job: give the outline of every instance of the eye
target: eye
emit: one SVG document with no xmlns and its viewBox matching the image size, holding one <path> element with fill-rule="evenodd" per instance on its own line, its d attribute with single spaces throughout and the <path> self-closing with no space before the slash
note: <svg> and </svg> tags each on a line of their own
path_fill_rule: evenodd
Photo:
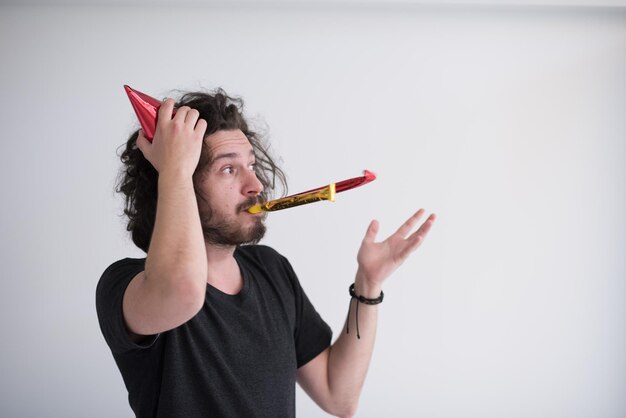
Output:
<svg viewBox="0 0 626 418">
<path fill-rule="evenodd" d="M 225 174 L 233 174 L 234 172 L 234 170 L 232 166 L 227 166 L 223 168 L 222 168 L 221 172 Z"/>
<path fill-rule="evenodd" d="M 249 168 L 251 171 L 255 171 L 257 167 L 257 163 L 256 162 L 249 164 Z"/>
</svg>

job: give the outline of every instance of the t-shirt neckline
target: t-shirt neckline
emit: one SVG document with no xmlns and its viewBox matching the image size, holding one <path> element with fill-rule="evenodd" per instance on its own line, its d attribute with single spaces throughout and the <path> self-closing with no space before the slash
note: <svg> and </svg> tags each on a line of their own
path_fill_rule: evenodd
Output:
<svg viewBox="0 0 626 418">
<path fill-rule="evenodd" d="M 246 299 L 249 292 L 250 287 L 249 280 L 249 274 L 242 262 L 241 257 L 239 251 L 239 247 L 234 251 L 233 256 L 238 265 L 242 278 L 243 284 L 241 289 L 238 293 L 234 294 L 229 294 L 222 291 L 213 286 L 209 283 L 207 283 L 207 291 L 213 296 L 221 298 L 225 300 L 238 301 L 242 301 Z"/>
</svg>

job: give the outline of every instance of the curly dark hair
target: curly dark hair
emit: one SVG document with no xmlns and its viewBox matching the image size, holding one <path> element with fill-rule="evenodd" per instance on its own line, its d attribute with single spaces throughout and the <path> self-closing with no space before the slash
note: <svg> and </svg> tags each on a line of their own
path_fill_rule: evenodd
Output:
<svg viewBox="0 0 626 418">
<path fill-rule="evenodd" d="M 256 175 L 264 186 L 260 198 L 264 200 L 270 199 L 276 188 L 276 178 L 282 186 L 283 194 L 287 193 L 287 184 L 285 174 L 274 161 L 269 152 L 269 146 L 258 133 L 251 130 L 243 114 L 243 99 L 228 96 L 221 88 L 210 93 L 198 92 L 187 92 L 176 102 L 176 107 L 188 106 L 199 111 L 201 118 L 207 121 L 207 127 L 204 137 L 221 130 L 241 130 L 250 142 L 254 150 L 256 162 Z M 125 200 L 124 214 L 128 217 L 127 230 L 131 232 L 133 243 L 147 253 L 155 223 L 158 186 L 158 172 L 136 146 L 139 129 L 130 136 L 120 157 L 123 164 L 119 174 L 116 191 L 124 194 Z M 198 177 L 211 160 L 206 143 L 204 143 L 198 165 L 194 173 L 193 178 L 196 194 L 200 197 L 197 186 Z"/>
</svg>

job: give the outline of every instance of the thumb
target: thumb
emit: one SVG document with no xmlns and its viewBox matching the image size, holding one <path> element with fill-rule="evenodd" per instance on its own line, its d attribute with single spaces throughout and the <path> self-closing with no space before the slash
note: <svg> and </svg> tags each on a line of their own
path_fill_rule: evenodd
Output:
<svg viewBox="0 0 626 418">
<path fill-rule="evenodd" d="M 365 242 L 374 242 L 375 239 L 378 232 L 379 226 L 379 225 L 378 221 L 374 219 L 370 223 L 366 232 L 365 236 L 363 240 Z"/>
<path fill-rule="evenodd" d="M 145 136 L 143 130 L 139 129 L 138 136 L 136 142 L 137 147 L 146 157 L 146 153 L 151 144 L 150 143 Z"/>
</svg>

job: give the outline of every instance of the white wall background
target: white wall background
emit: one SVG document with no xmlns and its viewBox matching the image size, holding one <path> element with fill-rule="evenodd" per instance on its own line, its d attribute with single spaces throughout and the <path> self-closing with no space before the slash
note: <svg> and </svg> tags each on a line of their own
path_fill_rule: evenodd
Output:
<svg viewBox="0 0 626 418">
<path fill-rule="evenodd" d="M 358 175 L 366 167 L 380 174 L 373 184 L 339 196 L 338 202 L 312 205 L 270 215 L 267 242 L 290 258 L 312 300 L 337 334 L 344 320 L 358 245 L 370 218 L 379 218 L 385 236 L 419 206 L 440 215 L 426 243 L 386 285 L 377 345 L 358 417 L 483 417 L 616 418 L 626 416 L 626 237 L 626 9 L 562 6 L 535 7 L 482 5 L 447 6 L 344 2 L 338 6 L 329 3 L 209 5 L 113 6 L 0 6 L 0 191 L 0 263 L 2 267 L 0 299 L 0 417 L 131 417 L 123 383 L 98 327 L 94 303 L 95 285 L 105 267 L 118 258 L 141 255 L 125 234 L 120 198 L 113 193 L 118 162 L 115 150 L 138 124 L 121 85 L 127 84 L 160 98 L 173 90 L 221 87 L 247 99 L 247 113 L 265 124 L 276 152 L 284 161 L 293 192 Z M 324 416 L 301 391 L 297 409 L 301 417 Z"/>
</svg>

